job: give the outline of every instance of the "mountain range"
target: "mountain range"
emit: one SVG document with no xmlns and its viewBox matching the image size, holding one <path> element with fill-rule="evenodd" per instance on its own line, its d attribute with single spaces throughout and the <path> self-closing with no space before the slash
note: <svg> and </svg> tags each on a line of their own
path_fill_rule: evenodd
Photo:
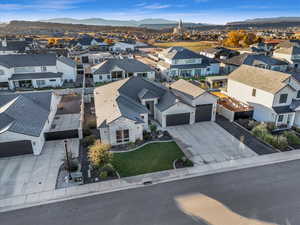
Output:
<svg viewBox="0 0 300 225">
<path fill-rule="evenodd" d="M 109 26 L 121 26 L 136 27 L 144 25 L 153 24 L 175 24 L 178 22 L 164 19 L 156 18 L 151 18 L 139 20 L 109 20 L 101 18 L 93 18 L 83 19 L 63 18 L 52 18 L 54 19 L 40 20 L 39 22 L 61 23 L 66 24 L 79 24 L 88 25 Z"/>
<path fill-rule="evenodd" d="M 255 24 L 272 23 L 281 23 L 296 22 L 300 22 L 300 17 L 275 17 L 271 18 L 260 18 L 250 19 L 242 21 L 231 22 L 227 23 L 227 25 L 244 24 Z"/>
</svg>

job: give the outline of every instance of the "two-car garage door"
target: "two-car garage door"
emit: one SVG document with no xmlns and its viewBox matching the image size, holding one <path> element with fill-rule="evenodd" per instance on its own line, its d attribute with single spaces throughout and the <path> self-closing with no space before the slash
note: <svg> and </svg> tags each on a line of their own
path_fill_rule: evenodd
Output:
<svg viewBox="0 0 300 225">
<path fill-rule="evenodd" d="M 0 143 L 0 158 L 3 157 L 7 157 L 20 155 L 29 154 L 33 154 L 32 144 L 31 141 L 27 140 L 23 140 L 25 141 L 20 141 L 8 142 Z"/>
</svg>

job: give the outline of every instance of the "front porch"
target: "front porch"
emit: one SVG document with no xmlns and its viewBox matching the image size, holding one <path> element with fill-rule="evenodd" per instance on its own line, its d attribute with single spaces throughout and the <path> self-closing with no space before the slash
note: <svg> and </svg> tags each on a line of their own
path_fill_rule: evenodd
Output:
<svg viewBox="0 0 300 225">
<path fill-rule="evenodd" d="M 287 129 L 291 129 L 289 128 L 293 127 L 295 119 L 295 112 L 291 112 L 289 113 L 281 113 L 276 115 L 275 120 L 275 127 L 278 129 L 276 130 Z"/>
</svg>

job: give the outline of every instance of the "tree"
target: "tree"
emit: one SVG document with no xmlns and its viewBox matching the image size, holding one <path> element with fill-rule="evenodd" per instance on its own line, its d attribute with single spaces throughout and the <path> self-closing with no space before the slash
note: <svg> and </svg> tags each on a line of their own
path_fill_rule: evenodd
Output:
<svg viewBox="0 0 300 225">
<path fill-rule="evenodd" d="M 112 158 L 112 153 L 108 150 L 110 150 L 111 146 L 107 144 L 101 143 L 100 140 L 97 140 L 93 145 L 89 147 L 88 156 L 89 160 L 93 166 L 98 167 L 102 167 L 107 164 L 111 162 Z"/>
</svg>

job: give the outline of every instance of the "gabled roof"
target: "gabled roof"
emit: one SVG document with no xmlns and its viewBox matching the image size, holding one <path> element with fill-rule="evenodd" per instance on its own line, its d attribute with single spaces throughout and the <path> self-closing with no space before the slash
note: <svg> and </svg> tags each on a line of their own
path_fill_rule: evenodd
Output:
<svg viewBox="0 0 300 225">
<path fill-rule="evenodd" d="M 76 62 L 73 60 L 64 56 L 60 56 L 59 58 L 58 56 L 58 60 L 65 64 L 70 66 L 71 67 L 76 67 Z"/>
<path fill-rule="evenodd" d="M 3 46 L 1 40 L 0 43 L 0 51 L 11 51 L 24 52 L 27 45 L 27 42 L 25 41 L 19 41 L 16 40 L 12 41 L 6 41 L 6 45 L 8 46 Z"/>
<path fill-rule="evenodd" d="M 56 64 L 56 55 L 54 54 L 16 54 L 12 55 L 0 55 L 0 65 L 10 68 L 15 67 L 37 66 L 55 66 Z"/>
<path fill-rule="evenodd" d="M 193 98 L 195 98 L 207 92 L 203 89 L 185 80 L 181 79 L 180 79 L 170 85 L 171 88 L 187 95 Z"/>
<path fill-rule="evenodd" d="M 51 107 L 52 92 L 31 92 L 33 93 L 15 94 L 8 94 L 0 96 L 0 131 L 4 129 L 8 131 L 22 134 L 32 136 L 40 136 L 43 128 L 48 119 Z"/>
<path fill-rule="evenodd" d="M 133 59 L 108 59 L 106 60 L 100 64 L 93 67 L 94 71 L 94 74 L 109 74 L 113 69 L 116 66 L 123 70 L 127 72 L 146 72 L 153 71 L 153 69 L 147 65 L 137 60 Z"/>
<path fill-rule="evenodd" d="M 165 56 L 164 57 L 171 59 L 189 59 L 197 58 L 201 58 L 205 57 L 201 55 L 188 49 L 181 47 L 175 46 L 164 50 L 161 54 Z"/>
<path fill-rule="evenodd" d="M 254 54 L 245 53 L 238 56 L 235 56 L 229 59 L 222 61 L 226 64 L 229 64 L 237 66 L 243 65 L 241 64 L 251 65 L 256 66 L 254 65 L 259 65 L 263 64 L 271 66 L 276 65 L 287 65 L 289 64 L 285 61 L 271 57 L 263 55 L 260 55 Z"/>
<path fill-rule="evenodd" d="M 236 81 L 252 87 L 255 88 L 260 89 L 273 94 L 277 93 L 280 90 L 288 85 L 286 81 L 292 76 L 289 74 L 261 68 L 255 67 L 254 66 L 242 65 L 231 73 L 229 74 L 228 79 Z"/>
</svg>

